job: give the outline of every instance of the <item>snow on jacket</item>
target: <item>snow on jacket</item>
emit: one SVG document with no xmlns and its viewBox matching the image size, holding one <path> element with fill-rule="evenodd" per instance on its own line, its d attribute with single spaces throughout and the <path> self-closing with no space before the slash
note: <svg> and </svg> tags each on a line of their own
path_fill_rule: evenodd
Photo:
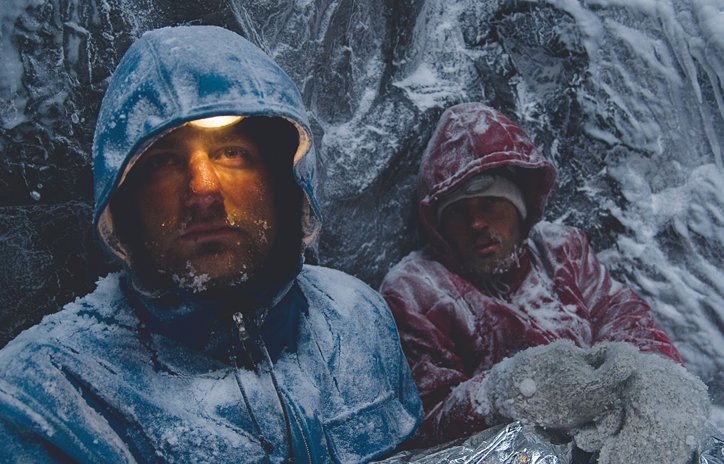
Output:
<svg viewBox="0 0 724 464">
<path fill-rule="evenodd" d="M 297 88 L 275 63 L 246 40 L 222 28 L 197 26 L 160 29 L 144 34 L 127 52 L 112 79 L 99 116 L 94 147 L 96 201 L 95 222 L 101 242 L 128 267 L 127 252 L 116 238 L 108 208 L 108 201 L 143 149 L 164 133 L 186 121 L 223 114 L 279 116 L 293 123 L 300 133 L 300 144 L 294 159 L 294 176 L 305 195 L 303 234 L 293 271 L 254 289 L 232 290 L 221 300 L 181 291 L 155 295 L 137 291 L 127 271 L 102 278 L 94 291 L 21 334 L 0 352 L 0 454 L 4 461 L 45 462 L 281 462 L 291 455 L 293 462 L 364 462 L 391 451 L 416 430 L 421 413 L 420 400 L 401 350 L 394 322 L 382 297 L 361 282 L 341 272 L 302 264 L 303 248 L 318 232 L 319 216 L 314 193 L 314 155 L 308 123 Z M 227 307 L 252 303 L 259 309 L 251 324 L 234 321 Z"/>
<path fill-rule="evenodd" d="M 679 354 L 667 336 L 655 323 L 650 308 L 627 287 L 612 279 L 591 248 L 584 233 L 574 228 L 541 221 L 547 197 L 554 183 L 555 172 L 521 129 L 498 112 L 477 103 L 453 106 L 444 113 L 429 143 L 420 168 L 418 189 L 421 226 L 430 242 L 426 248 L 411 253 L 389 271 L 380 289 L 391 308 L 399 329 L 403 347 L 423 401 L 425 416 L 418 441 L 428 445 L 469 434 L 489 426 L 494 419 L 481 416 L 474 406 L 473 397 L 491 366 L 524 349 L 568 338 L 584 348 L 603 341 L 626 341 L 638 346 L 642 351 L 656 352 L 682 363 Z M 529 212 L 524 228 L 528 233 L 519 267 L 482 291 L 465 278 L 463 268 L 439 231 L 435 215 L 438 201 L 473 176 L 492 169 L 514 169 Z"/>
</svg>

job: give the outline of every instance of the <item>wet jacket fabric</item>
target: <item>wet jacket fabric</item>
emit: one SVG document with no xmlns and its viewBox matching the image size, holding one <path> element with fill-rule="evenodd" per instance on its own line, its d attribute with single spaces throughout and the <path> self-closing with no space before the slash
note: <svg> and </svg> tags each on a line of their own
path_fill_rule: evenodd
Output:
<svg viewBox="0 0 724 464">
<path fill-rule="evenodd" d="M 541 221 L 547 197 L 553 185 L 555 172 L 521 129 L 500 113 L 475 102 L 452 107 L 443 114 L 423 157 L 419 178 L 419 218 L 429 243 L 424 249 L 413 252 L 392 268 L 382 283 L 381 291 L 391 308 L 399 329 L 403 347 L 424 403 L 425 417 L 417 442 L 429 445 L 472 433 L 491 425 L 495 419 L 482 416 L 476 409 L 473 399 L 491 367 L 523 349 L 567 338 L 583 348 L 606 340 L 631 342 L 643 351 L 656 352 L 682 363 L 681 357 L 665 333 L 656 325 L 649 307 L 628 288 L 613 279 L 596 257 L 583 232 L 571 227 Z M 437 227 L 435 209 L 438 201 L 473 176 L 493 169 L 511 170 L 524 196 L 529 213 L 525 226 L 528 232 L 518 267 L 497 279 L 478 286 L 473 285 Z"/>
<path fill-rule="evenodd" d="M 302 265 L 303 250 L 318 231 L 319 215 L 314 192 L 314 154 L 303 104 L 294 84 L 267 56 L 241 37 L 220 28 L 195 26 L 162 29 L 144 34 L 128 51 L 113 77 L 102 106 L 94 142 L 96 202 L 95 222 L 100 240 L 119 261 L 129 267 L 128 253 L 116 236 L 107 203 L 142 150 L 167 131 L 187 121 L 224 114 L 284 117 L 298 128 L 301 144 L 294 157 L 294 176 L 304 193 L 303 235 L 293 269 L 259 286 L 208 296 L 183 291 L 147 292 L 134 283 L 130 269 L 100 279 L 94 292 L 70 304 L 18 336 L 0 352 L 0 456 L 12 462 L 285 462 L 364 462 L 390 452 L 417 429 L 421 413 L 420 400 L 403 355 L 392 316 L 380 295 L 351 276 L 318 266 Z M 236 306 L 254 309 L 235 313 Z"/>
</svg>

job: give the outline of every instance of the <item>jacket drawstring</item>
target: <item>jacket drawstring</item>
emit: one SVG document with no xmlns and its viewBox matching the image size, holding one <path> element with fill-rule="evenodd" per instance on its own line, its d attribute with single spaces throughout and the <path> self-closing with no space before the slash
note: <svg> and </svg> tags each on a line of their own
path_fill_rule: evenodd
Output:
<svg viewBox="0 0 724 464">
<path fill-rule="evenodd" d="M 250 417 L 253 426 L 257 433 L 257 437 L 263 450 L 267 455 L 267 460 L 274 449 L 273 445 L 264 435 L 251 406 L 240 375 L 240 370 L 236 354 L 240 351 L 244 353 L 250 353 L 248 344 L 250 337 L 246 329 L 243 317 L 240 313 L 233 314 L 233 320 L 237 328 L 238 341 L 242 344 L 242 350 L 233 349 L 230 358 L 235 368 L 234 373 L 237 385 L 242 395 L 243 400 Z M 250 355 L 249 358 L 252 368 L 256 371 L 257 367 Z M 234 336 L 232 340 L 236 339 Z"/>
<path fill-rule="evenodd" d="M 278 382 L 274 373 L 273 365 L 265 343 L 259 334 L 257 334 L 257 343 L 265 357 L 266 360 L 269 366 L 269 371 L 276 394 L 282 410 L 286 428 L 288 451 L 288 462 L 292 463 L 294 462 L 293 443 L 293 439 L 290 420 L 285 400 L 284 400 L 279 387 Z"/>
<path fill-rule="evenodd" d="M 249 413 L 253 427 L 254 427 L 257 433 L 257 437 L 263 449 L 268 455 L 272 453 L 274 449 L 273 444 L 266 438 L 262 432 L 251 406 L 240 376 L 238 367 L 235 363 L 236 370 L 235 371 L 235 377 L 246 407 Z"/>
<path fill-rule="evenodd" d="M 293 438 L 291 424 L 287 408 L 286 403 L 281 393 L 277 379 L 274 373 L 272 361 L 261 335 L 257 333 L 253 341 L 260 350 L 269 366 L 269 372 L 283 415 L 286 431 L 286 435 L 288 450 L 287 462 L 294 463 Z M 235 353 L 232 353 L 231 358 L 236 368 L 235 373 L 235 377 L 251 419 L 253 425 L 258 434 L 258 438 L 264 451 L 269 454 L 273 451 L 274 447 L 272 443 L 265 437 L 256 418 L 244 388 L 242 380 L 239 373 L 239 369 Z M 237 329 L 238 338 L 242 345 L 242 351 L 251 354 L 250 344 L 252 340 L 250 335 L 246 328 L 246 324 L 242 313 L 236 312 L 232 317 Z M 256 363 L 254 363 L 250 354 L 253 369 L 258 372 Z M 309 448 L 305 440 L 305 445 L 309 454 Z"/>
</svg>

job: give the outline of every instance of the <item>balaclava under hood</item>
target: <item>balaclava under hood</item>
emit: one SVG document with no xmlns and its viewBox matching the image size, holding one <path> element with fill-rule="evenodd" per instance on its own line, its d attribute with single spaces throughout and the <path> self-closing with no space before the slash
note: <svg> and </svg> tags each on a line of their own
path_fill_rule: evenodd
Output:
<svg viewBox="0 0 724 464">
<path fill-rule="evenodd" d="M 224 115 L 283 118 L 297 129 L 299 142 L 292 161 L 294 178 L 303 193 L 302 210 L 302 237 L 299 244 L 298 255 L 300 266 L 305 248 L 315 241 L 321 222 L 318 204 L 314 193 L 315 156 L 310 127 L 299 91 L 291 80 L 277 64 L 258 48 L 234 32 L 214 26 L 179 26 L 145 32 L 126 52 L 113 75 L 101 106 L 93 142 L 95 204 L 94 225 L 99 240 L 106 251 L 129 270 L 132 265 L 131 255 L 117 235 L 110 206 L 111 201 L 135 163 L 152 143 L 172 130 L 190 121 Z"/>
<path fill-rule="evenodd" d="M 501 113 L 481 103 L 463 103 L 447 109 L 441 117 L 423 155 L 418 178 L 418 211 L 422 229 L 433 250 L 447 266 L 457 269 L 460 264 L 440 231 L 437 212 L 441 199 L 454 192 L 472 178 L 484 172 L 495 170 L 513 181 L 522 192 L 527 210 L 527 216 L 523 224 L 525 235 L 531 227 L 542 219 L 546 202 L 555 182 L 555 167 L 545 159 L 524 131 Z"/>
</svg>

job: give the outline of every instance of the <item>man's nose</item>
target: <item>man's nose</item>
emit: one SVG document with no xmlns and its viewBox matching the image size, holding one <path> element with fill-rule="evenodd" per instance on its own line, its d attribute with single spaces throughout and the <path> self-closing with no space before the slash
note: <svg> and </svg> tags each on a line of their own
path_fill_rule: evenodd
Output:
<svg viewBox="0 0 724 464">
<path fill-rule="evenodd" d="M 208 206 L 219 201 L 220 197 L 220 182 L 216 171 L 211 161 L 205 153 L 196 153 L 191 156 L 189 163 L 190 176 L 188 192 L 186 200 L 187 205 L 202 206 L 200 207 Z"/>
<path fill-rule="evenodd" d="M 469 209 L 470 222 L 470 226 L 473 230 L 477 231 L 481 231 L 485 229 L 489 226 L 489 215 L 485 212 L 479 208 L 473 207 Z"/>
</svg>

